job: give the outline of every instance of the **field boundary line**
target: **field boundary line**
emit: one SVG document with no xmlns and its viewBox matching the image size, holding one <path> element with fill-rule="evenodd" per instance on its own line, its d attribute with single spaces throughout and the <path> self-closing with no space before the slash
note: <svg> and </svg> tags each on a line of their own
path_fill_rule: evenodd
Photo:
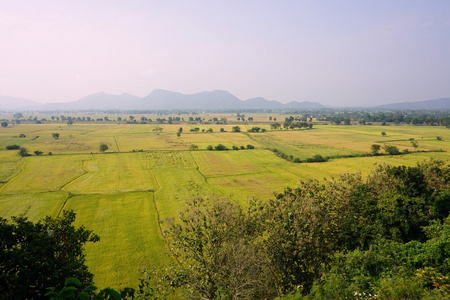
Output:
<svg viewBox="0 0 450 300">
<path fill-rule="evenodd" d="M 161 236 L 164 238 L 164 234 L 161 225 L 161 220 L 155 197 L 155 193 L 160 189 L 160 185 L 156 175 L 154 171 L 152 170 L 150 170 L 154 178 L 156 184 L 156 188 L 152 193 L 152 201 L 154 205 L 157 217 L 158 226 L 160 231 Z"/>
<path fill-rule="evenodd" d="M 15 175 L 10 178 L 12 179 L 10 179 L 6 182 L 0 187 L 0 191 L 2 191 L 8 184 L 9 183 L 13 181 L 17 180 L 17 179 L 24 171 L 25 161 L 24 163 L 23 158 L 22 156 L 19 160 L 20 164 L 19 165 L 19 172 Z"/>
<path fill-rule="evenodd" d="M 59 191 L 62 191 L 62 189 L 71 183 L 88 173 L 84 167 L 85 162 L 88 161 L 92 160 L 93 155 L 90 155 L 89 159 L 81 160 L 81 166 L 82 174 L 70 180 L 64 184 L 59 188 Z"/>
<path fill-rule="evenodd" d="M 59 211 L 57 215 L 57 219 L 58 218 L 66 205 L 68 201 L 73 195 L 74 194 L 69 193 L 68 194 Z"/>
<path fill-rule="evenodd" d="M 206 184 L 213 190 L 217 191 L 222 194 L 224 195 L 226 194 L 222 191 L 216 188 L 208 182 L 207 178 L 200 170 L 200 168 L 197 162 L 192 154 L 192 151 L 189 151 L 190 155 L 191 155 L 192 159 L 194 162 L 195 163 L 197 172 L 202 176 Z"/>
<path fill-rule="evenodd" d="M 120 153 L 121 152 L 117 141 L 115 136 L 113 137 L 118 151 Z"/>
<path fill-rule="evenodd" d="M 273 174 L 275 174 L 275 172 L 268 167 L 268 165 L 272 165 L 274 164 L 270 164 L 264 163 L 265 164 L 261 164 L 260 163 L 260 167 L 264 168 L 267 172 L 269 172 Z M 250 160 L 256 164 L 259 164 L 258 162 L 254 160 L 252 156 L 247 155 L 247 153 L 243 154 Z M 260 150 L 268 151 L 272 153 L 274 152 L 267 148 L 263 149 Z"/>
<path fill-rule="evenodd" d="M 155 192 L 152 192 L 152 201 L 154 205 L 157 217 L 157 220 L 160 233 L 164 240 L 164 235 L 161 224 L 161 220 L 158 208 L 157 207 L 155 196 Z"/>
<path fill-rule="evenodd" d="M 59 191 L 62 191 L 63 188 L 74 181 L 88 173 L 85 169 L 84 166 L 85 162 L 92 159 L 92 154 L 89 158 L 81 161 L 81 168 L 83 172 L 83 173 L 69 181 L 62 185 L 59 189 Z M 66 199 L 60 209 L 57 215 L 58 218 L 66 205 L 68 201 L 73 195 L 72 193 L 68 192 L 68 195 Z"/>
<path fill-rule="evenodd" d="M 189 151 L 189 153 L 191 156 L 195 164 L 197 172 L 202 176 L 206 184 L 210 185 L 207 180 L 207 177 L 201 172 L 198 164 L 197 161 L 196 161 L 194 156 L 193 156 L 191 151 Z"/>
<path fill-rule="evenodd" d="M 240 173 L 232 174 L 216 175 L 212 175 L 208 177 L 211 178 L 222 178 L 226 177 L 241 176 L 254 175 L 258 174 L 262 174 L 273 173 L 273 172 L 267 169 L 264 171 L 256 172 Z"/>
</svg>

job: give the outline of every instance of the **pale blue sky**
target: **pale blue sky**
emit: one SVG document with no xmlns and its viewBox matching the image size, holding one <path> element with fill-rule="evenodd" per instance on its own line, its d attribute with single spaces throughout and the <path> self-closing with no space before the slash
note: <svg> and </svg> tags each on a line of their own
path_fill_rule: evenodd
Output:
<svg viewBox="0 0 450 300">
<path fill-rule="evenodd" d="M 96 92 L 119 94 L 125 92 L 143 97 L 158 88 L 189 94 L 209 90 L 220 89 L 227 90 L 243 100 L 258 96 L 282 102 L 295 101 L 314 101 L 330 106 L 366 106 L 396 102 L 425 100 L 450 96 L 450 1 L 339 1 L 229 1 L 118 1 L 20 0 L 10 1 L 0 0 L 0 95 L 16 96 L 42 102 L 68 102 Z"/>
</svg>

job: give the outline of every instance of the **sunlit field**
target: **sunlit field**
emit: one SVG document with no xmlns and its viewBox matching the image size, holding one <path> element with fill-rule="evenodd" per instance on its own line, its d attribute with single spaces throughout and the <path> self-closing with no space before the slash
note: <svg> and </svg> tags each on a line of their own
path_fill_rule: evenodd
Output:
<svg viewBox="0 0 450 300">
<path fill-rule="evenodd" d="M 107 285 L 118 288 L 137 285 L 144 272 L 167 265 L 171 260 L 158 223 L 168 217 L 175 217 L 184 207 L 185 201 L 198 196 L 211 197 L 232 197 L 244 205 L 249 197 L 266 201 L 288 186 L 296 186 L 302 181 L 313 179 L 321 180 L 347 172 L 361 172 L 364 176 L 377 164 L 412 165 L 429 158 L 450 159 L 450 129 L 436 126 L 410 126 L 314 125 L 312 129 L 271 130 L 267 114 L 255 114 L 253 122 L 238 122 L 233 114 L 205 114 L 203 125 L 184 122 L 177 124 L 123 124 L 116 121 L 92 124 L 76 123 L 70 126 L 62 123 L 40 124 L 22 124 L 0 129 L 0 217 L 25 216 L 34 221 L 48 215 L 56 217 L 65 209 L 73 209 L 77 214 L 77 224 L 86 226 L 100 236 L 100 242 L 87 246 L 87 262 L 98 286 L 103 287 Z M 371 156 L 372 144 L 397 146 L 400 151 L 410 153 L 393 156 L 385 155 Z M 294 163 L 275 155 L 273 149 L 303 160 L 319 155 L 329 159 L 325 163 Z M 20 157 L 17 150 L 5 150 L 10 144 L 25 147 L 31 156 Z M 228 151 L 206 150 L 209 145 L 214 147 L 219 144 L 226 146 Z M 227 118 L 235 123 L 217 124 L 211 118 Z M 264 128 L 266 132 L 247 132 L 254 126 Z M 108 148 L 104 153 L 98 148 L 104 142 Z M 234 126 L 239 126 L 242 132 L 232 132 Z M 156 119 L 158 115 L 146 115 L 146 117 Z M 60 133 L 56 140 L 51 133 Z M 234 145 L 240 150 L 231 150 Z M 281 120 L 283 116 L 273 115 Z M 34 151 L 42 151 L 39 156 Z M 118 115 L 109 117 L 116 119 Z"/>
</svg>

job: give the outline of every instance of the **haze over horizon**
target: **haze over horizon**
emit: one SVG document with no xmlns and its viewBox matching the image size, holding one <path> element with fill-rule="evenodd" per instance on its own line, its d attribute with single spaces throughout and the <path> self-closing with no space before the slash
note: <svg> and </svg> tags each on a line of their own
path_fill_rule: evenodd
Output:
<svg viewBox="0 0 450 300">
<path fill-rule="evenodd" d="M 46 103 L 75 101 L 92 93 L 129 94 L 144 97 L 156 88 L 187 94 L 219 89 L 228 91 L 242 100 L 259 96 L 284 103 L 292 101 L 313 101 L 329 106 L 365 106 L 450 97 L 449 71 L 450 63 L 450 1 L 379 1 L 371 3 L 364 1 L 287 1 L 279 2 L 257 1 L 118 1 L 17 1 L 3 2 L 0 8 L 0 35 L 3 45 L 0 50 L 0 95 L 19 97 Z"/>
</svg>

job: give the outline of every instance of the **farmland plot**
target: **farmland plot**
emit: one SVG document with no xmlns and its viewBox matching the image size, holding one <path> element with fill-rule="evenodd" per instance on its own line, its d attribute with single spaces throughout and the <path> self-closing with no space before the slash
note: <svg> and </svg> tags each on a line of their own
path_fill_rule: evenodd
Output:
<svg viewBox="0 0 450 300">
<path fill-rule="evenodd" d="M 23 163 L 21 172 L 9 181 L 4 186 L 0 188 L 0 193 L 4 194 L 23 193 L 31 193 L 56 191 L 60 191 L 64 186 L 84 173 L 82 166 L 83 162 L 89 159 L 91 155 L 53 155 L 49 156 L 32 156 L 23 158 Z"/>
<path fill-rule="evenodd" d="M 86 248 L 88 266 L 95 275 L 95 281 L 97 285 L 102 287 L 111 286 L 122 288 L 126 286 L 135 286 L 139 279 L 144 277 L 144 271 L 150 271 L 155 267 L 166 265 L 169 261 L 165 244 L 160 235 L 157 213 L 153 201 L 153 192 L 137 192 L 133 193 L 98 195 L 81 195 L 70 198 L 67 202 L 65 209 L 73 209 L 77 214 L 77 224 L 85 226 L 99 235 L 101 240 L 97 243 L 88 244 Z"/>
<path fill-rule="evenodd" d="M 251 134 L 251 137 L 257 141 L 267 149 L 276 149 L 286 154 L 302 159 L 306 159 L 317 154 L 324 156 L 333 155 L 339 155 L 358 154 L 362 152 L 337 147 L 333 144 L 321 144 L 306 142 L 305 133 L 313 130 L 297 130 L 295 131 L 278 131 L 262 133 L 257 133 Z"/>
<path fill-rule="evenodd" d="M 148 169 L 146 161 L 137 153 L 119 153 L 115 154 L 106 154 L 92 155 L 89 160 L 84 161 L 82 167 L 84 174 L 71 182 L 64 187 L 64 190 L 77 194 L 88 194 L 95 193 L 99 194 L 116 193 L 120 193 L 132 191 L 138 191 L 155 190 L 156 184 L 152 171 Z"/>
<path fill-rule="evenodd" d="M 48 216 L 57 217 L 68 197 L 68 193 L 60 192 L 47 192 L 43 193 L 25 193 L 0 196 L 0 217 L 8 218 L 11 216 L 15 216 L 28 217 L 31 221 L 36 221 L 48 215 Z"/>
<path fill-rule="evenodd" d="M 1 167 L 0 170 L 0 188 L 12 178 L 20 172 L 22 163 L 23 163 L 18 155 L 16 150 L 11 150 L 7 151 L 0 151 L 0 163 Z"/>
<path fill-rule="evenodd" d="M 116 138 L 120 151 L 124 152 L 136 150 L 187 150 L 190 145 L 185 143 L 174 134 L 163 134 L 165 133 L 159 134 L 152 133 L 144 136 L 139 136 L 135 135 L 131 136 L 120 136 L 116 137 Z"/>
<path fill-rule="evenodd" d="M 197 164 L 190 152 L 184 151 L 180 152 L 153 152 L 145 153 L 144 157 L 149 160 L 149 166 L 155 173 L 158 185 L 158 188 L 155 193 L 155 203 L 162 218 L 176 216 L 181 209 L 184 208 L 186 201 L 200 195 L 209 195 L 219 193 L 207 181 L 206 177 L 200 172 Z"/>
<path fill-rule="evenodd" d="M 264 172 L 264 169 L 251 161 L 245 156 L 241 154 L 241 152 L 248 151 L 254 151 L 252 150 L 243 150 L 239 151 L 201 151 L 193 152 L 193 156 L 198 164 L 201 172 L 207 177 L 213 177 L 226 175 L 231 176 L 260 173 Z"/>
</svg>

